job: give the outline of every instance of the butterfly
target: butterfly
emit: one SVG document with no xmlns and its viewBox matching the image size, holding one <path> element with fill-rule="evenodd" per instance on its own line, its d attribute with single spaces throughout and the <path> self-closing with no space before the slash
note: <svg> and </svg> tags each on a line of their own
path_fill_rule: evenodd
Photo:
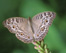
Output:
<svg viewBox="0 0 66 53">
<path fill-rule="evenodd" d="M 56 13 L 52 12 L 48 12 L 50 11 L 46 12 L 43 12 L 36 15 L 31 19 L 31 18 L 26 19 L 22 17 L 16 17 L 8 18 L 7 20 L 3 21 L 3 24 L 10 32 L 15 34 L 18 39 L 25 43 L 32 43 L 34 41 L 39 41 L 43 40 L 46 35 L 48 32 L 49 27 L 52 23 L 52 22 L 54 19 L 56 15 Z"/>
</svg>

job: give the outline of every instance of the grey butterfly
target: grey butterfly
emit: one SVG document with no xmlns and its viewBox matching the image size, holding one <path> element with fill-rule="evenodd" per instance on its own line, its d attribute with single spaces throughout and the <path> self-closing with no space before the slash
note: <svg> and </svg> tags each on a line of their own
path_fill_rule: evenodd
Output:
<svg viewBox="0 0 66 53">
<path fill-rule="evenodd" d="M 41 41 L 46 35 L 48 31 L 49 26 L 52 24 L 53 19 L 54 19 L 56 14 L 53 12 L 44 12 L 40 13 L 36 15 L 31 19 L 31 18 L 26 19 L 22 17 L 13 17 L 8 19 L 3 22 L 3 24 L 7 29 L 8 27 L 8 29 L 11 33 L 15 33 L 15 34 L 17 38 L 25 43 L 30 43 L 34 41 Z"/>
</svg>

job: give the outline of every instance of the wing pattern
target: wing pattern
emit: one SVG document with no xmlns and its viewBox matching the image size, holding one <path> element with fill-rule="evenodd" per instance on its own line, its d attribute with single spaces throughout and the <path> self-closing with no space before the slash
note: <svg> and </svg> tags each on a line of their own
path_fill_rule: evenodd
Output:
<svg viewBox="0 0 66 53">
<path fill-rule="evenodd" d="M 33 41 L 33 38 L 30 26 L 29 27 L 28 20 L 27 19 L 18 17 L 12 17 L 14 18 L 10 18 L 4 21 L 3 23 L 6 28 L 8 28 L 8 29 L 11 33 L 15 33 L 17 38 L 25 43 L 29 43 Z M 29 31 L 29 29 L 30 29 L 30 30 Z M 29 34 L 29 32 L 30 32 L 30 33 Z"/>
<path fill-rule="evenodd" d="M 31 21 L 28 19 L 27 19 L 20 17 L 13 17 L 8 19 L 3 22 L 3 24 L 7 29 L 8 27 L 8 29 L 11 33 L 15 33 L 16 37 L 20 40 L 25 43 L 30 43 L 34 41 L 41 41 L 46 35 L 48 31 L 49 27 L 52 23 L 52 21 L 53 21 L 55 17 L 55 13 L 53 12 L 42 12 L 44 13 L 40 13 L 34 16 Z"/>
<path fill-rule="evenodd" d="M 32 20 L 33 24 L 32 23 L 34 30 L 35 33 L 34 34 L 35 41 L 40 41 L 44 38 L 48 31 L 49 26 L 51 25 L 53 20 L 55 17 L 55 13 L 53 12 L 44 12 L 39 14 L 38 14 L 35 16 L 34 16 Z"/>
</svg>

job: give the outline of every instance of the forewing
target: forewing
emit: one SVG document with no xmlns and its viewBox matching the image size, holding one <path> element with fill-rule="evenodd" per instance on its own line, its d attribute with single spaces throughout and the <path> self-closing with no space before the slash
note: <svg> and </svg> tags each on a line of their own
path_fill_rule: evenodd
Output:
<svg viewBox="0 0 66 53">
<path fill-rule="evenodd" d="M 15 33 L 17 38 L 25 43 L 29 43 L 33 41 L 33 36 L 31 35 L 33 35 L 30 25 L 27 23 L 29 22 L 28 19 L 23 18 L 19 17 L 12 17 L 14 18 L 10 18 L 4 21 L 3 24 L 7 29 L 8 27 L 8 29 L 11 33 Z"/>
<path fill-rule="evenodd" d="M 44 38 L 48 31 L 49 26 L 51 25 L 53 20 L 55 17 L 55 13 L 53 12 L 45 12 L 38 14 L 32 18 L 32 24 L 34 31 L 34 37 L 35 41 L 40 41 Z"/>
</svg>

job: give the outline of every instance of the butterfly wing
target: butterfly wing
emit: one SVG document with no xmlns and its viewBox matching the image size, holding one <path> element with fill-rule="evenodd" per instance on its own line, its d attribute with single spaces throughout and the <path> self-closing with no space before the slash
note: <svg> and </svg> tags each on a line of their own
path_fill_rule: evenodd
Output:
<svg viewBox="0 0 66 53">
<path fill-rule="evenodd" d="M 53 20 L 55 17 L 55 13 L 53 12 L 45 12 L 38 14 L 32 18 L 32 24 L 34 31 L 34 37 L 35 41 L 40 41 L 44 38 L 48 31 L 49 26 L 51 25 Z"/>
<path fill-rule="evenodd" d="M 17 38 L 25 43 L 29 43 L 33 41 L 33 35 L 32 37 L 33 34 L 30 26 L 29 23 L 28 19 L 23 18 L 19 17 L 12 17 L 14 18 L 10 18 L 4 21 L 3 24 L 7 29 L 8 27 L 8 29 L 11 33 L 15 33 Z"/>
</svg>

